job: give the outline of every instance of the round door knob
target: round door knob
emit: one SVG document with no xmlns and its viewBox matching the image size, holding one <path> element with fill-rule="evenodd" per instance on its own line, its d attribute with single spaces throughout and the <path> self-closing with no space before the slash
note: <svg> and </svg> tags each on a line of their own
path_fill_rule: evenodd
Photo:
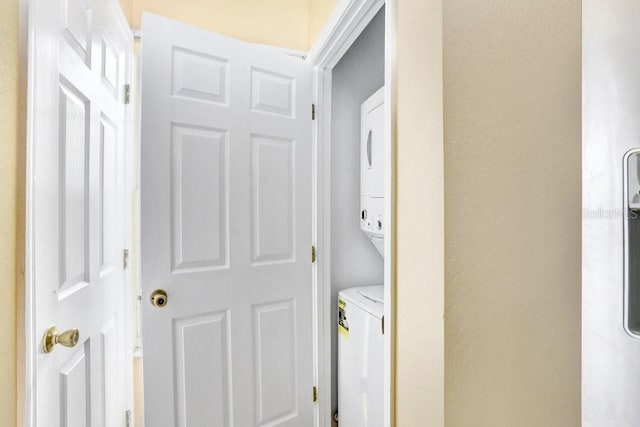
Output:
<svg viewBox="0 0 640 427">
<path fill-rule="evenodd" d="M 168 302 L 168 298 L 167 293 L 163 290 L 159 289 L 152 292 L 151 297 L 151 302 L 154 307 L 161 308 L 166 306 Z"/>
<path fill-rule="evenodd" d="M 55 326 L 51 326 L 45 333 L 43 340 L 43 351 L 46 353 L 50 353 L 54 348 L 55 344 L 60 344 L 66 347 L 72 347 L 76 346 L 79 340 L 79 330 L 74 328 L 66 331 L 60 334 Z"/>
</svg>

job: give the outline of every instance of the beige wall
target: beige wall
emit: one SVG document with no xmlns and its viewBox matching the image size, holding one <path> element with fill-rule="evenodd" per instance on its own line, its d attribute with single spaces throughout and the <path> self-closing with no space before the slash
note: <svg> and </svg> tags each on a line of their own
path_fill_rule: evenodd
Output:
<svg viewBox="0 0 640 427">
<path fill-rule="evenodd" d="M 397 211 L 396 380 L 396 419 L 398 427 L 415 427 L 443 426 L 444 414 L 443 387 L 444 381 L 444 334 L 443 315 L 444 293 L 444 209 L 442 99 L 442 0 L 397 0 Z"/>
<path fill-rule="evenodd" d="M 446 244 L 445 377 L 446 426 L 560 426 L 580 426 L 581 291 L 581 0 L 513 0 L 509 2 L 493 0 L 448 0 L 444 2 L 444 91 Z"/>
<path fill-rule="evenodd" d="M 0 426 L 13 426 L 16 422 L 16 313 L 15 307 L 16 297 L 16 203 L 18 105 L 18 1 L 4 0 L 0 9 L 0 82 L 0 260 Z"/>
<path fill-rule="evenodd" d="M 178 3 L 174 0 L 119 0 L 124 12 L 133 28 L 140 29 L 142 11 L 146 11 L 162 15 L 187 23 L 251 42 L 284 47 L 301 50 L 309 50 L 335 7 L 337 0 L 275 0 L 267 2 L 260 0 L 219 0 L 214 2 L 210 0 L 182 0 Z"/>
<path fill-rule="evenodd" d="M 308 45 L 307 37 L 307 1 L 293 0 L 240 0 L 182 0 L 178 2 L 174 0 L 133 0 L 132 26 L 140 29 L 140 16 L 142 11 L 147 11 L 166 16 L 193 25 L 208 29 L 251 42 L 305 50 Z"/>
<path fill-rule="evenodd" d="M 133 6 L 135 1 L 140 1 L 138 0 L 117 0 L 120 4 L 123 13 L 131 25 L 133 13 Z"/>
<path fill-rule="evenodd" d="M 338 0 L 308 0 L 308 49 L 310 50 L 321 31 L 332 13 L 338 2 Z"/>
<path fill-rule="evenodd" d="M 399 427 L 444 425 L 445 403 L 442 391 L 446 381 L 446 418 L 449 426 L 580 425 L 580 1 L 574 0 L 529 2 L 522 0 L 511 2 L 447 0 L 443 13 L 441 0 L 398 0 L 398 118 L 397 341 L 396 416 Z M 18 1 L 6 0 L 0 10 L 0 154 L 0 299 L 0 425 L 15 425 L 15 272 L 17 80 Z M 192 0 L 194 8 L 181 3 L 175 17 L 247 40 L 307 50 L 336 0 L 280 0 L 266 12 L 262 1 L 218 1 L 215 10 L 202 0 Z M 168 0 L 121 0 L 129 17 L 135 17 L 144 2 L 153 1 L 152 11 L 164 14 L 173 3 Z M 443 319 L 445 295 L 445 215 L 446 219 L 446 326 Z"/>
</svg>

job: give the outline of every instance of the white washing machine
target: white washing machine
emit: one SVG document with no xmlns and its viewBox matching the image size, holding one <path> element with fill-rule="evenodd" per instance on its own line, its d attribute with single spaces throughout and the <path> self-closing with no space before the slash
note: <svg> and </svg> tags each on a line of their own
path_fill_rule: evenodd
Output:
<svg viewBox="0 0 640 427">
<path fill-rule="evenodd" d="M 384 419 L 383 389 L 384 385 L 384 346 L 383 333 L 384 295 L 383 286 L 349 288 L 339 293 L 338 302 L 338 416 L 340 427 L 382 427 Z"/>
</svg>

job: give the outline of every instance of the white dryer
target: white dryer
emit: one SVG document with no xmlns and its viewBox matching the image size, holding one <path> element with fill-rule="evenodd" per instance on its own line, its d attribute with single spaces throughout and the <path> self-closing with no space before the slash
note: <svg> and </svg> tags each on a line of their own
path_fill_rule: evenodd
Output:
<svg viewBox="0 0 640 427">
<path fill-rule="evenodd" d="M 339 427 L 382 427 L 384 423 L 384 403 L 383 399 L 384 381 L 384 342 L 383 338 L 384 286 L 364 287 L 350 288 L 339 293 L 338 302 L 338 413 Z"/>
<path fill-rule="evenodd" d="M 384 233 L 386 224 L 385 217 L 385 153 L 384 86 L 378 90 L 361 105 L 360 194 L 360 225 L 361 229 L 368 237 L 380 254 L 384 257 Z"/>
</svg>

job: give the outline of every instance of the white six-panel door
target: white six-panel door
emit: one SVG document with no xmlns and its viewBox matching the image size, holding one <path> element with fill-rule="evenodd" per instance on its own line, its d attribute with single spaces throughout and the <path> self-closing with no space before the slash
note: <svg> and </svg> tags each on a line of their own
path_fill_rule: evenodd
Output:
<svg viewBox="0 0 640 427">
<path fill-rule="evenodd" d="M 114 0 L 35 0 L 29 2 L 30 56 L 29 140 L 28 235 L 28 276 L 31 287 L 28 325 L 33 326 L 28 348 L 33 348 L 33 390 L 29 390 L 34 410 L 28 421 L 39 427 L 64 426 L 124 426 L 126 410 L 131 409 L 130 358 L 126 358 L 125 277 L 122 261 L 125 237 L 125 193 L 126 109 L 123 95 L 126 73 L 132 50 L 132 37 Z M 51 353 L 43 353 L 41 340 L 45 330 L 54 324 L 60 332 L 74 328 L 79 329 L 79 341 L 73 349 L 57 344 Z"/>
<path fill-rule="evenodd" d="M 311 182 L 311 67 L 305 61 L 146 13 L 142 27 L 142 259 L 145 420 L 149 427 L 222 426 L 285 426 L 308 427 L 313 426 L 312 377 Z M 152 307 L 150 295 L 159 288 L 169 295 L 166 307 Z"/>
</svg>

